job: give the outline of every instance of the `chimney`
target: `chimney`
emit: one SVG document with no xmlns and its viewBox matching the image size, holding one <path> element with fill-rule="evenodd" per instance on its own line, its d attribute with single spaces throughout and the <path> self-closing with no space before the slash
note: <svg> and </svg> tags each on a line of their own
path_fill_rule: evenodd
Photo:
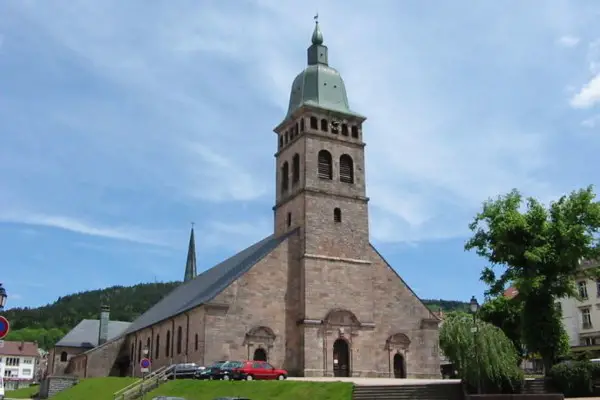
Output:
<svg viewBox="0 0 600 400">
<path fill-rule="evenodd" d="M 108 341 L 108 330 L 109 320 L 110 308 L 106 305 L 102 305 L 101 307 L 99 327 L 98 345 L 101 345 Z"/>
</svg>

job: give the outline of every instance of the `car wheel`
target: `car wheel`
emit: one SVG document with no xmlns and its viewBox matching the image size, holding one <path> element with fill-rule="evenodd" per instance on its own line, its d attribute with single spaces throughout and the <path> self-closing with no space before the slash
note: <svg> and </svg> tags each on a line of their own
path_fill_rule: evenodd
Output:
<svg viewBox="0 0 600 400">
<path fill-rule="evenodd" d="M 227 380 L 226 381 L 230 380 L 230 376 L 228 375 L 224 375 L 223 378 L 223 380 Z"/>
<path fill-rule="evenodd" d="M 277 379 L 280 380 L 284 380 L 287 378 L 283 375 L 279 375 Z"/>
<path fill-rule="evenodd" d="M 248 375 L 247 377 L 246 375 L 246 380 L 249 381 L 253 380 L 253 376 L 252 375 Z"/>
</svg>

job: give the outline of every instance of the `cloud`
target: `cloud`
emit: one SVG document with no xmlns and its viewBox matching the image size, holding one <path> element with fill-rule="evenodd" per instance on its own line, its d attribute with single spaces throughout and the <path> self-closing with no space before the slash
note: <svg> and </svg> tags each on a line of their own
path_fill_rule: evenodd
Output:
<svg viewBox="0 0 600 400">
<path fill-rule="evenodd" d="M 557 40 L 557 44 L 561 46 L 570 48 L 575 47 L 580 43 L 580 38 L 574 36 L 568 35 L 566 35 L 561 37 Z"/>
<path fill-rule="evenodd" d="M 593 128 L 597 126 L 600 122 L 600 115 L 595 115 L 591 117 L 586 119 L 581 122 L 581 125 L 586 128 Z"/>
<path fill-rule="evenodd" d="M 583 108 L 583 109 L 592 107 L 600 101 L 600 74 L 596 75 L 579 90 L 572 98 L 570 102 L 571 106 L 575 108 Z"/>
<path fill-rule="evenodd" d="M 0 211 L 0 222 L 49 227 L 87 235 L 148 244 L 163 245 L 166 243 L 159 239 L 157 233 L 148 232 L 131 227 L 110 227 L 100 226 L 72 218 L 63 216 L 10 212 Z"/>
<path fill-rule="evenodd" d="M 421 4 L 384 1 L 373 4 L 310 1 L 302 4 L 265 0 L 248 3 L 183 2 L 176 7 L 161 3 L 104 1 L 54 1 L 52 5 L 15 2 L 7 6 L 7 44 L 19 39 L 12 57 L 44 66 L 43 70 L 12 76 L 18 84 L 0 103 L 0 118 L 11 118 L 11 142 L 0 148 L 0 193 L 11 193 L 10 205 L 44 198 L 28 207 L 32 210 L 56 209 L 55 215 L 83 215 L 104 225 L 36 214 L 35 218 L 73 231 L 128 240 L 155 241 L 154 232 L 174 229 L 192 216 L 214 246 L 227 245 L 233 235 L 248 243 L 271 231 L 276 139 L 271 130 L 285 116 L 292 79 L 305 66 L 313 16 L 305 11 L 319 8 L 325 41 L 330 51 L 330 62 L 344 77 L 352 108 L 369 117 L 365 125 L 368 190 L 371 201 L 373 235 L 378 241 L 409 242 L 463 236 L 468 218 L 485 198 L 515 187 L 528 187 L 535 195 L 546 196 L 564 187 L 557 174 L 547 173 L 559 133 L 554 120 L 540 112 L 564 103 L 563 66 L 553 62 L 547 40 L 575 30 L 583 13 L 565 2 L 551 6 L 519 4 L 519 14 L 497 4 L 443 5 L 425 12 Z M 573 106 L 595 103 L 594 87 L 573 95 Z M 576 37 L 564 36 L 557 43 L 575 47 Z M 22 85 L 30 83 L 37 96 L 25 96 Z M 105 221 L 126 221 L 123 227 Z M 19 76 L 36 77 L 21 82 Z"/>
</svg>

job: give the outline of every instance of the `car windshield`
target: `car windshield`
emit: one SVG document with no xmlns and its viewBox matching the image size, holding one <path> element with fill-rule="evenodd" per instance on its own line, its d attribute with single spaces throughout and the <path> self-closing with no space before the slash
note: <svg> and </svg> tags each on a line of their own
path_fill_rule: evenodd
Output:
<svg viewBox="0 0 600 400">
<path fill-rule="evenodd" d="M 243 363 L 239 361 L 229 361 L 222 365 L 223 368 L 241 368 L 243 365 Z"/>
<path fill-rule="evenodd" d="M 210 365 L 210 367 L 219 367 L 223 366 L 226 362 L 222 361 L 218 361 L 220 362 L 216 362 Z"/>
</svg>

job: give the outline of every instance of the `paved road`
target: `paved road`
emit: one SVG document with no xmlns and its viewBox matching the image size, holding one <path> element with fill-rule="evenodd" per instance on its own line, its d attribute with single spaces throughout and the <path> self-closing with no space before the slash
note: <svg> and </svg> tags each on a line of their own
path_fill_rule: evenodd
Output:
<svg viewBox="0 0 600 400">
<path fill-rule="evenodd" d="M 287 380 L 305 381 L 328 382 L 351 382 L 358 386 L 367 385 L 371 386 L 380 385 L 423 385 L 428 384 L 451 383 L 459 383 L 461 380 L 441 379 L 404 379 L 382 378 L 372 378 L 352 377 L 348 378 L 342 377 L 317 377 L 311 378 L 305 377 L 299 378 L 291 377 Z"/>
</svg>

